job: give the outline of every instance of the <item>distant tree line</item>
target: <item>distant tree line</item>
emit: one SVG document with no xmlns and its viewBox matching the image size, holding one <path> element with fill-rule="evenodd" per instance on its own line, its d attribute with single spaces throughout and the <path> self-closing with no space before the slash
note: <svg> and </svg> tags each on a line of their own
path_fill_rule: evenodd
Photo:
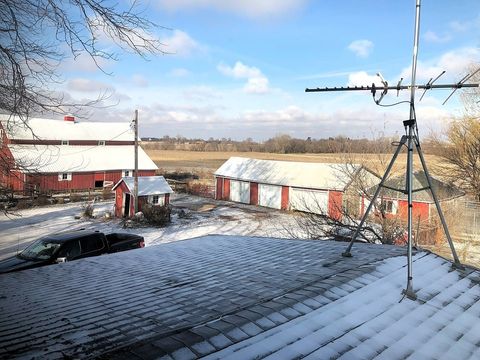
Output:
<svg viewBox="0 0 480 360">
<path fill-rule="evenodd" d="M 398 137 L 381 137 L 374 139 L 354 139 L 343 136 L 339 136 L 320 139 L 316 139 L 309 137 L 305 139 L 294 138 L 288 135 L 281 134 L 262 142 L 256 142 L 251 137 L 241 141 L 233 140 L 229 138 L 213 139 L 215 138 L 203 139 L 190 139 L 180 136 L 175 137 L 165 136 L 161 138 L 142 138 L 142 147 L 146 149 L 155 150 L 174 150 L 197 151 L 242 152 L 262 152 L 287 154 L 310 153 L 379 153 L 392 152 L 394 149 L 392 142 L 398 141 Z M 423 147 L 430 148 L 428 145 Z"/>
<path fill-rule="evenodd" d="M 260 152 L 290 154 L 307 153 L 386 153 L 393 152 L 395 148 L 392 143 L 398 141 L 398 137 L 381 137 L 373 139 L 354 139 L 343 136 L 339 136 L 320 139 L 314 139 L 310 137 L 303 139 L 295 138 L 285 134 L 281 134 L 262 142 L 257 142 L 250 138 L 239 141 L 228 138 L 215 139 L 210 137 L 208 140 L 202 139 L 191 139 L 181 136 L 171 137 L 167 135 L 161 138 L 142 138 L 142 147 L 146 149 L 157 150 L 211 151 L 228 152 Z M 423 142 L 423 150 L 427 153 L 440 155 L 442 153 L 444 146 L 436 141 L 425 139 Z"/>
</svg>

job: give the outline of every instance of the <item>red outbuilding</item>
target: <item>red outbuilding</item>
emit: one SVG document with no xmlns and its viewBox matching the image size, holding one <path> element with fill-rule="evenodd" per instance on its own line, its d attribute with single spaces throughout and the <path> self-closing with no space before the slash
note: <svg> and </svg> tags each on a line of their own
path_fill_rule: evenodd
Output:
<svg viewBox="0 0 480 360">
<path fill-rule="evenodd" d="M 369 184 L 378 183 L 378 177 L 360 165 L 293 162 L 252 159 L 251 158 L 231 157 L 215 172 L 216 190 L 216 199 L 227 200 L 242 203 L 263 206 L 277 209 L 292 210 L 325 214 L 335 218 L 340 218 L 344 195 L 354 179 L 362 175 Z"/>
<path fill-rule="evenodd" d="M 400 191 L 405 191 L 406 176 L 402 175 L 388 180 L 384 184 L 389 187 L 381 190 L 379 199 L 377 199 L 378 205 L 376 211 L 379 211 L 378 206 L 382 207 L 386 217 L 398 217 L 405 221 L 408 217 L 408 198 L 406 193 Z M 428 221 L 436 211 L 435 204 L 431 192 L 428 188 L 428 184 L 425 173 L 422 171 L 413 172 L 412 215 L 414 220 L 419 221 Z M 432 185 L 437 195 L 438 201 L 445 205 L 466 194 L 459 189 L 436 178 L 431 177 Z M 360 213 L 363 215 L 369 203 L 363 196 L 361 204 L 361 209 Z M 367 190 L 367 193 L 373 195 L 377 187 L 373 187 Z M 396 192 L 394 189 L 402 190 Z"/>
<path fill-rule="evenodd" d="M 173 191 L 166 181 L 163 176 L 146 176 L 138 178 L 138 211 L 142 211 L 142 207 L 146 204 L 150 204 L 156 206 L 161 206 L 168 205 L 170 201 L 170 195 Z M 134 194 L 134 177 L 124 177 L 111 189 L 115 191 L 115 216 L 120 217 L 132 217 L 134 214 L 134 203 L 135 199 Z"/>
<path fill-rule="evenodd" d="M 13 191 L 28 193 L 33 192 L 46 193 L 76 190 L 87 190 L 112 186 L 124 176 L 132 176 L 134 165 L 134 133 L 128 122 L 121 123 L 101 122 L 77 122 L 73 116 L 65 116 L 64 121 L 48 119 L 32 118 L 25 123 L 18 118 L 1 115 L 0 128 L 1 141 L 0 154 L 2 158 L 0 173 L 0 185 Z M 157 167 L 143 150 L 139 147 L 139 176 L 153 176 Z"/>
</svg>

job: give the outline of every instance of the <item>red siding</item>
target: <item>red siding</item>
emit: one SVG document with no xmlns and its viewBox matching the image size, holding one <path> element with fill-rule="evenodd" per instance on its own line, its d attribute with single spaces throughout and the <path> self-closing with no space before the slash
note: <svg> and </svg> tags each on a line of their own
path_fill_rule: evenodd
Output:
<svg viewBox="0 0 480 360">
<path fill-rule="evenodd" d="M 417 222 L 419 217 L 421 221 L 425 220 L 429 220 L 430 206 L 434 206 L 434 204 L 427 203 L 423 202 L 412 202 L 413 207 L 412 212 L 413 220 Z M 383 198 L 383 200 L 392 200 L 397 201 L 398 206 L 397 207 L 397 214 L 391 214 L 387 213 L 385 216 L 390 218 L 392 217 L 399 216 L 403 221 L 408 219 L 408 200 L 400 200 L 387 198 Z M 361 208 L 361 214 L 363 215 L 366 210 L 367 206 L 365 206 L 365 199 L 366 198 L 362 197 Z"/>
<path fill-rule="evenodd" d="M 328 212 L 330 217 L 337 220 L 341 220 L 342 218 L 342 207 L 343 193 L 339 191 L 329 191 L 328 208 Z"/>
<path fill-rule="evenodd" d="M 123 216 L 122 212 L 123 202 L 123 193 L 128 191 L 128 189 L 124 182 L 122 182 L 115 190 L 116 194 L 115 199 L 115 216 L 119 217 Z"/>
<path fill-rule="evenodd" d="M 250 185 L 250 204 L 253 205 L 258 205 L 258 183 L 251 182 Z"/>
<path fill-rule="evenodd" d="M 222 198 L 223 182 L 223 178 L 219 177 L 216 177 L 216 198 L 217 200 L 221 200 Z"/>
<path fill-rule="evenodd" d="M 72 173 L 72 181 L 65 181 L 67 180 L 59 181 L 58 178 L 58 173 L 44 174 L 37 174 L 27 175 L 27 183 L 35 185 L 39 191 L 58 191 L 81 190 L 93 189 L 95 184 L 96 179 L 100 180 L 111 181 L 116 184 L 122 177 L 122 171 L 108 171 L 104 172 L 96 172 L 76 173 Z M 139 170 L 139 176 L 151 176 L 155 175 L 155 170 Z"/>
<path fill-rule="evenodd" d="M 289 199 L 289 187 L 287 186 L 282 186 L 281 203 L 281 208 L 282 210 L 286 210 L 288 209 Z"/>
<path fill-rule="evenodd" d="M 7 145 L 9 141 L 4 130 L 3 132 L 3 127 L 0 122 L 0 128 L 2 132 L 0 152 L 0 157 L 1 161 L 0 168 L 0 183 L 3 187 L 8 188 L 15 191 L 20 191 L 24 189 L 24 177 L 22 173 L 13 169 L 15 168 L 14 164 L 15 164 L 12 154 Z"/>
<path fill-rule="evenodd" d="M 230 179 L 226 179 L 225 177 L 223 187 L 223 200 L 229 200 L 230 196 Z"/>
<path fill-rule="evenodd" d="M 412 202 L 413 207 L 412 212 L 412 216 L 414 221 L 416 221 L 420 218 L 421 221 L 429 219 L 429 209 L 431 204 L 427 203 L 419 202 Z M 398 200 L 398 213 L 402 219 L 408 219 L 408 202 L 405 200 Z"/>
<path fill-rule="evenodd" d="M 138 210 L 136 211 L 142 211 L 144 205 L 147 204 L 148 200 L 148 196 L 139 196 L 138 201 Z M 133 208 L 132 210 L 132 216 L 133 214 Z"/>
</svg>

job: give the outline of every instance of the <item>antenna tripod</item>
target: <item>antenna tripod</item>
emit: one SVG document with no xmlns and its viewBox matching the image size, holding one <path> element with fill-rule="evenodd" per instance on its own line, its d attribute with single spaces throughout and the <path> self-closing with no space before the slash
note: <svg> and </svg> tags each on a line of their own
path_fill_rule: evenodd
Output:
<svg viewBox="0 0 480 360">
<path fill-rule="evenodd" d="M 404 190 L 396 189 L 392 189 L 408 195 L 408 213 L 407 226 L 408 232 L 407 255 L 408 260 L 407 269 L 407 286 L 403 292 L 409 299 L 416 299 L 416 295 L 413 289 L 412 260 L 412 251 L 413 205 L 412 200 L 414 192 L 430 189 L 437 210 L 454 259 L 454 264 L 455 268 L 464 269 L 460 262 L 447 226 L 444 215 L 434 188 L 433 188 L 431 179 L 421 147 L 416 127 L 416 120 L 404 120 L 404 124 L 406 131 L 406 135 L 403 135 L 391 160 L 364 214 L 353 235 L 347 248 L 341 256 L 348 257 L 352 257 L 351 249 L 377 199 L 382 188 L 391 188 L 385 185 L 385 183 L 398 156 L 404 146 L 407 147 L 406 187 Z M 413 159 L 414 145 L 418 154 L 428 185 L 429 186 L 419 189 L 413 189 Z"/>
<path fill-rule="evenodd" d="M 434 79 L 430 79 L 427 84 L 417 86 L 415 83 L 417 62 L 420 19 L 420 0 L 416 0 L 416 5 L 414 39 L 411 85 L 401 85 L 402 79 L 398 82 L 397 86 L 389 86 L 380 74 L 376 74 L 381 78 L 382 86 L 378 87 L 374 84 L 367 86 L 343 87 L 306 89 L 305 92 L 355 91 L 367 90 L 371 92 L 375 102 L 378 106 L 389 90 L 397 90 L 397 97 L 400 90 L 410 90 L 410 113 L 409 120 L 402 121 L 406 132 L 402 137 L 377 189 L 353 235 L 347 248 L 341 256 L 352 257 L 351 249 L 365 222 L 382 188 L 387 188 L 408 194 L 408 215 L 407 224 L 408 232 L 407 255 L 407 287 L 402 291 L 404 295 L 411 299 L 417 299 L 413 288 L 412 259 L 413 204 L 413 193 L 417 191 L 430 190 L 454 259 L 454 266 L 458 268 L 463 269 L 458 257 L 452 240 L 437 196 L 433 187 L 432 182 L 420 144 L 415 111 L 415 89 L 424 89 L 423 96 L 428 89 L 453 89 L 451 93 L 446 99 L 443 104 L 461 87 L 479 87 L 479 84 L 465 84 L 467 80 L 480 71 L 480 69 L 471 74 L 467 75 L 455 84 L 436 85 L 432 84 L 445 73 L 443 72 Z M 385 183 L 400 152 L 405 145 L 407 149 L 406 186 L 404 190 L 389 188 Z M 419 189 L 413 189 L 413 158 L 414 146 L 419 157 L 429 186 Z M 382 90 L 379 100 L 375 99 L 376 92 Z"/>
</svg>

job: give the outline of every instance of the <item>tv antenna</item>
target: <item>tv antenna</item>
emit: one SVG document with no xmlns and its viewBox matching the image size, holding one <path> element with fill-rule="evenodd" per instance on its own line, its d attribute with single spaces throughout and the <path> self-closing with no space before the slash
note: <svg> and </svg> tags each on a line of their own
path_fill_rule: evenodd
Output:
<svg viewBox="0 0 480 360">
<path fill-rule="evenodd" d="M 407 147 L 406 189 L 393 189 L 407 195 L 408 200 L 407 225 L 408 234 L 407 253 L 407 284 L 402 293 L 409 298 L 415 300 L 416 294 L 413 288 L 412 259 L 413 202 L 413 192 L 424 190 L 430 190 L 440 218 L 454 261 L 453 267 L 463 269 L 457 254 L 437 196 L 431 180 L 419 141 L 415 109 L 415 90 L 424 90 L 420 101 L 429 89 L 451 89 L 452 91 L 442 104 L 445 104 L 456 91 L 461 88 L 479 87 L 479 84 L 465 83 L 480 71 L 480 69 L 463 77 L 459 82 L 450 84 L 434 84 L 445 72 L 440 73 L 435 79 L 431 78 L 425 85 L 416 85 L 416 75 L 420 20 L 420 0 L 416 0 L 413 55 L 410 85 L 402 85 L 402 78 L 395 87 L 391 85 L 377 72 L 383 86 L 376 86 L 374 82 L 371 86 L 358 86 L 313 88 L 304 90 L 308 92 L 364 91 L 370 91 L 376 104 L 383 106 L 392 106 L 404 103 L 409 103 L 410 112 L 408 120 L 403 121 L 405 132 L 398 144 L 397 148 L 363 216 L 354 233 L 346 250 L 341 256 L 352 257 L 351 251 L 353 244 L 360 232 L 382 188 L 389 188 L 385 183 L 398 156 L 403 147 Z M 413 190 L 413 157 L 414 145 L 420 159 L 423 170 L 425 174 L 428 186 L 420 189 Z M 389 90 L 396 90 L 398 95 L 401 90 L 410 90 L 410 100 L 388 105 L 380 104 Z M 381 95 L 376 98 L 378 91 Z"/>
</svg>

